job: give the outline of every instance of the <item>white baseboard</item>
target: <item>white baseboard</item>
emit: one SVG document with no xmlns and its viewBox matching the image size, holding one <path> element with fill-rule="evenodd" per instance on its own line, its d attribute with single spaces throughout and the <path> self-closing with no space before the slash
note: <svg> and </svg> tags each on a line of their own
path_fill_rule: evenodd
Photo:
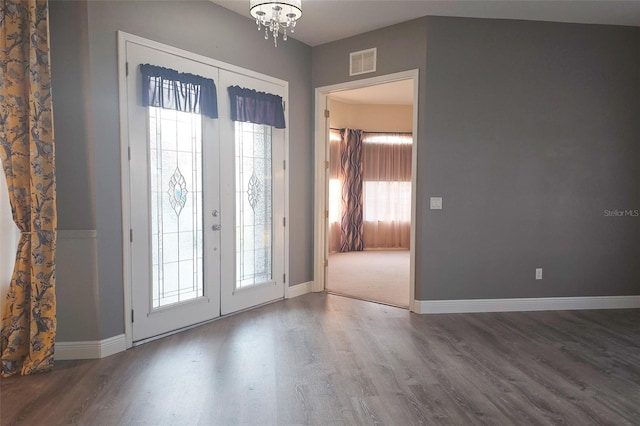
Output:
<svg viewBox="0 0 640 426">
<path fill-rule="evenodd" d="M 295 285 L 288 288 L 288 291 L 287 298 L 292 298 L 300 296 L 311 292 L 312 290 L 313 282 L 311 281 Z"/>
<path fill-rule="evenodd" d="M 421 314 L 466 313 L 493 312 L 530 311 L 563 310 L 615 309 L 640 308 L 640 295 L 632 296 L 611 296 L 577 297 L 531 298 L 496 299 L 443 300 L 415 300 L 413 312 Z"/>
<path fill-rule="evenodd" d="M 125 335 L 121 334 L 110 338 L 99 341 L 58 342 L 56 341 L 54 359 L 57 360 L 100 359 L 126 350 L 126 344 Z"/>
</svg>

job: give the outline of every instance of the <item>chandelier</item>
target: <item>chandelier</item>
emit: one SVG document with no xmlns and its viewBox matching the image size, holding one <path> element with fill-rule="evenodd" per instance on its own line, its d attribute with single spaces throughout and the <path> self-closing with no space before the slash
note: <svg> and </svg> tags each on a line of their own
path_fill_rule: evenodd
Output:
<svg viewBox="0 0 640 426">
<path fill-rule="evenodd" d="M 280 29 L 283 33 L 283 40 L 287 41 L 287 30 L 293 33 L 298 19 L 302 16 L 302 11 L 301 0 L 282 0 L 278 1 L 258 0 L 250 0 L 250 13 L 255 19 L 259 32 L 264 27 L 266 41 L 269 37 L 269 33 L 271 33 L 276 47 Z"/>
</svg>

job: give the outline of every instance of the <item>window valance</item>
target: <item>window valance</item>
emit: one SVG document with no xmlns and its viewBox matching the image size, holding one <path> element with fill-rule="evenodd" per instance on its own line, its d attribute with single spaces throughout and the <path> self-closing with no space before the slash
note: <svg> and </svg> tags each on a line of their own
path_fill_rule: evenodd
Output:
<svg viewBox="0 0 640 426">
<path fill-rule="evenodd" d="M 140 70 L 143 76 L 142 83 L 142 98 L 143 106 L 152 106 L 186 112 L 197 113 L 213 118 L 218 118 L 217 91 L 214 80 L 189 73 L 182 73 L 175 70 L 147 64 L 140 64 Z"/>
<path fill-rule="evenodd" d="M 240 86 L 229 86 L 228 90 L 230 98 L 231 112 L 231 119 L 234 121 L 248 122 L 269 125 L 279 129 L 286 128 L 285 121 L 282 97 L 276 95 L 239 87 Z"/>
</svg>

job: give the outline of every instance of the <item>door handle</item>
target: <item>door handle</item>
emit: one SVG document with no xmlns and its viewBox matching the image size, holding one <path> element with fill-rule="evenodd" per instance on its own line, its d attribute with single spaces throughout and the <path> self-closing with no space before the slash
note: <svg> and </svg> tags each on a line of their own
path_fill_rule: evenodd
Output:
<svg viewBox="0 0 640 426">
<path fill-rule="evenodd" d="M 215 225 L 212 225 L 211 229 L 214 231 L 220 231 L 221 229 L 221 225 L 217 224 L 213 224 Z"/>
</svg>

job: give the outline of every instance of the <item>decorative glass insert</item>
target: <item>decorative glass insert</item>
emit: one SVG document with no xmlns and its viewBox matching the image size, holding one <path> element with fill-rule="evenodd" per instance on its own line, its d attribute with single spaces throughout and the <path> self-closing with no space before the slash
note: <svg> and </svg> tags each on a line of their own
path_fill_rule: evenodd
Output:
<svg viewBox="0 0 640 426">
<path fill-rule="evenodd" d="M 272 130 L 271 126 L 240 122 L 235 122 L 235 163 L 236 185 L 236 288 L 243 288 L 272 280 L 273 223 L 272 216 Z"/>
<path fill-rule="evenodd" d="M 200 114 L 182 112 L 148 106 L 150 135 L 149 148 L 150 177 L 152 272 L 152 308 L 158 308 L 171 304 L 187 301 L 204 295 L 203 251 L 202 174 L 202 124 Z"/>
<path fill-rule="evenodd" d="M 169 201 L 172 207 L 178 216 L 185 205 L 187 200 L 187 195 L 188 191 L 186 187 L 186 182 L 179 168 L 176 168 L 174 173 L 170 180 L 168 193 L 169 195 Z"/>
</svg>

